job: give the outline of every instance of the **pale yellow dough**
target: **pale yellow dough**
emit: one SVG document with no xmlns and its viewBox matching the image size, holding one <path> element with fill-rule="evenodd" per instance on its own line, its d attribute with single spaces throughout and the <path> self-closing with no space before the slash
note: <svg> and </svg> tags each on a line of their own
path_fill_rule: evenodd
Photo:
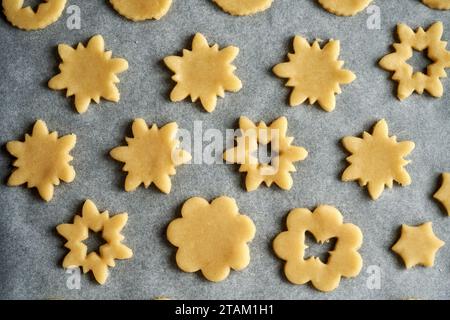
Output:
<svg viewBox="0 0 450 320">
<path fill-rule="evenodd" d="M 133 254 L 131 249 L 121 243 L 125 239 L 121 232 L 128 220 L 128 213 L 121 213 L 110 217 L 108 211 L 100 213 L 94 203 L 89 199 L 84 202 L 81 215 L 75 215 L 74 220 L 72 224 L 61 224 L 57 226 L 57 232 L 67 240 L 64 246 L 70 250 L 62 262 L 64 268 L 82 267 L 84 273 L 92 271 L 97 283 L 104 284 L 108 276 L 108 267 L 115 267 L 115 259 L 127 259 L 131 258 Z M 96 232 L 102 232 L 102 236 L 106 243 L 100 246 L 99 252 L 87 252 L 87 246 L 82 242 L 89 237 L 89 230 Z"/>
<path fill-rule="evenodd" d="M 186 272 L 196 272 L 200 270 L 206 279 L 216 282 L 222 281 L 228 277 L 230 269 L 241 270 L 247 267 L 250 261 L 250 256 L 248 244 L 255 236 L 255 227 L 251 219 L 244 215 L 240 214 L 236 202 L 233 198 L 222 196 L 209 203 L 205 199 L 198 197 L 191 198 L 184 203 L 181 212 L 182 217 L 172 221 L 167 228 L 167 237 L 170 243 L 177 247 L 176 262 L 180 269 Z"/>
<path fill-rule="evenodd" d="M 444 10 L 449 10 L 450 8 L 450 0 L 422 0 L 422 2 L 431 8 L 435 9 Z"/>
<path fill-rule="evenodd" d="M 150 19 L 154 19 L 158 20 L 166 14 L 170 8 L 173 0 L 109 0 L 115 10 L 122 15 L 127 18 L 134 21 L 140 21 Z"/>
<path fill-rule="evenodd" d="M 105 50 L 104 38 L 100 35 L 96 35 L 91 38 L 86 47 L 80 42 L 76 49 L 62 43 L 58 47 L 58 52 L 63 62 L 59 65 L 60 73 L 55 76 L 48 82 L 48 86 L 54 90 L 60 90 L 67 89 L 66 97 L 75 95 L 75 108 L 80 113 L 86 112 L 92 99 L 98 104 L 101 98 L 115 102 L 119 101 L 120 95 L 115 83 L 120 82 L 116 75 L 128 69 L 128 62 L 121 58 L 111 58 L 113 52 Z"/>
<path fill-rule="evenodd" d="M 383 118 L 374 126 L 372 135 L 364 131 L 362 138 L 349 136 L 343 138 L 342 142 L 344 146 L 352 155 L 346 158 L 350 164 L 342 174 L 342 181 L 351 181 L 358 180 L 361 187 L 367 185 L 370 196 L 375 200 L 379 198 L 383 191 L 385 186 L 392 188 L 394 180 L 404 186 L 411 184 L 411 178 L 404 168 L 410 161 L 403 159 L 414 149 L 415 145 L 412 141 L 407 141 L 397 142 L 397 137 L 388 135 L 388 125 Z"/>
<path fill-rule="evenodd" d="M 36 12 L 29 6 L 23 8 L 24 0 L 2 0 L 3 11 L 7 20 L 15 27 L 25 30 L 35 30 L 42 29 L 55 22 L 59 19 L 63 12 L 67 0 L 43 0 L 41 4 L 37 8 Z"/>
<path fill-rule="evenodd" d="M 446 210 L 448 215 L 450 216 L 450 173 L 446 172 L 442 174 L 442 183 L 440 189 L 432 196 L 436 199 L 443 205 Z"/>
<path fill-rule="evenodd" d="M 318 0 L 322 7 L 331 13 L 341 16 L 352 16 L 356 14 L 366 8 L 373 0 Z"/>
<path fill-rule="evenodd" d="M 293 43 L 294 53 L 288 53 L 289 62 L 277 64 L 272 70 L 279 78 L 288 78 L 287 86 L 293 88 L 290 98 L 290 106 L 296 106 L 304 102 L 308 99 L 311 105 L 317 101 L 324 110 L 329 112 L 334 110 L 336 104 L 335 95 L 341 93 L 340 84 L 347 84 L 353 81 L 356 77 L 351 71 L 342 69 L 344 62 L 339 60 L 340 44 L 339 40 L 331 40 L 321 49 L 317 39 L 311 46 L 305 38 L 295 35 Z"/>
<path fill-rule="evenodd" d="M 246 117 L 241 116 L 239 120 L 239 127 L 241 132 L 241 136 L 236 138 L 237 146 L 224 152 L 223 157 L 227 162 L 240 164 L 239 172 L 247 172 L 245 183 L 247 191 L 255 191 L 263 182 L 269 187 L 274 183 L 284 190 L 290 190 L 293 184 L 293 180 L 290 173 L 296 171 L 295 167 L 292 163 L 303 160 L 307 157 L 308 153 L 304 148 L 292 145 L 294 138 L 286 136 L 288 125 L 288 120 L 284 117 L 280 117 L 274 121 L 268 126 L 262 121 L 257 125 Z M 271 143 L 271 150 L 277 154 L 269 164 L 259 163 L 256 154 L 258 150 L 258 144 L 266 145 Z"/>
<path fill-rule="evenodd" d="M 291 211 L 287 218 L 287 231 L 278 234 L 273 243 L 273 247 L 277 256 L 286 261 L 284 271 L 288 280 L 295 284 L 304 284 L 310 281 L 315 288 L 325 292 L 332 291 L 338 287 L 342 276 L 347 277 L 355 277 L 359 274 L 362 267 L 362 259 L 358 251 L 362 244 L 363 236 L 360 229 L 355 225 L 343 222 L 342 214 L 334 207 L 326 205 L 321 205 L 312 212 L 304 208 L 298 208 Z M 330 253 L 328 261 L 322 262 L 318 257 L 311 257 L 305 260 L 305 235 L 307 231 L 313 234 L 318 243 L 328 242 L 332 237 L 337 239 L 335 247 Z"/>
<path fill-rule="evenodd" d="M 49 201 L 53 198 L 54 190 L 54 185 L 59 185 L 60 181 L 71 182 L 75 179 L 75 172 L 73 167 L 69 163 L 73 158 L 69 154 L 76 144 L 76 136 L 72 134 L 58 138 L 57 132 L 49 132 L 45 122 L 41 120 L 37 120 L 33 128 L 31 135 L 25 134 L 25 142 L 19 141 L 11 141 L 6 144 L 8 152 L 18 159 L 12 164 L 17 168 L 12 173 L 7 182 L 9 186 L 16 186 L 27 183 L 28 188 L 36 187 L 40 195 L 45 201 Z"/>
<path fill-rule="evenodd" d="M 123 170 L 128 172 L 125 182 L 125 191 L 134 191 L 142 182 L 146 189 L 153 182 L 163 193 L 169 193 L 171 189 L 172 184 L 169 176 L 176 173 L 176 166 L 189 162 L 192 156 L 187 152 L 178 148 L 179 142 L 176 137 L 178 127 L 175 122 L 167 124 L 159 129 L 156 124 L 152 125 L 150 129 L 144 119 L 135 119 L 132 125 L 132 130 L 134 137 L 130 138 L 126 137 L 128 146 L 122 146 L 114 148 L 110 153 L 111 157 L 117 160 L 125 163 Z"/>
<path fill-rule="evenodd" d="M 263 11 L 267 10 L 272 4 L 273 0 L 212 0 L 225 11 L 233 15 L 239 16 L 250 15 Z"/>
<path fill-rule="evenodd" d="M 399 255 L 400 255 L 408 269 L 416 265 L 421 265 L 427 267 L 432 267 L 434 264 L 435 256 L 437 252 L 445 243 L 436 237 L 432 229 L 432 224 L 430 221 L 419 226 L 414 226 L 402 225 L 401 235 L 399 239 L 391 249 Z"/>
<path fill-rule="evenodd" d="M 443 86 L 439 78 L 447 77 L 445 69 L 450 67 L 450 51 L 446 50 L 447 42 L 441 41 L 443 30 L 443 26 L 442 22 L 436 22 L 425 31 L 419 27 L 415 33 L 411 28 L 404 24 L 397 25 L 397 32 L 400 42 L 392 44 L 396 52 L 384 56 L 380 61 L 379 65 L 386 70 L 394 72 L 392 79 L 398 82 L 398 86 L 397 95 L 400 100 L 404 100 L 414 92 L 421 94 L 426 91 L 431 95 L 435 97 L 441 97 L 444 92 Z M 420 52 L 426 51 L 428 58 L 434 62 L 428 64 L 426 74 L 419 71 L 415 72 L 412 66 L 406 62 L 413 56 L 413 49 Z"/>
<path fill-rule="evenodd" d="M 192 102 L 195 102 L 199 98 L 206 112 L 211 112 L 215 109 L 217 102 L 217 96 L 224 97 L 224 91 L 238 92 L 242 86 L 241 82 L 234 73 L 236 67 L 231 64 L 238 54 L 240 50 L 236 47 L 230 46 L 220 50 L 218 45 L 209 46 L 205 37 L 198 32 L 194 37 L 192 44 L 192 50 L 183 49 L 183 56 L 170 56 L 165 58 L 164 61 L 168 68 L 176 74 L 172 78 L 177 84 L 171 92 L 170 99 L 175 102 L 183 100 L 190 95 Z"/>
</svg>

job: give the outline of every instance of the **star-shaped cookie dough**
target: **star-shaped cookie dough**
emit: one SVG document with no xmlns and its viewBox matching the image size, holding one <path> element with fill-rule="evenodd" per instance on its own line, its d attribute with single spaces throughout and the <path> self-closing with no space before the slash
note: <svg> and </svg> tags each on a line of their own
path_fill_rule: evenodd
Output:
<svg viewBox="0 0 450 320">
<path fill-rule="evenodd" d="M 432 229 L 432 224 L 430 221 L 419 226 L 414 226 L 402 225 L 401 236 L 392 248 L 393 251 L 400 255 L 408 269 L 416 265 L 422 265 L 426 267 L 432 267 L 434 264 L 435 256 L 437 252 L 445 243 L 436 237 Z"/>
<path fill-rule="evenodd" d="M 432 196 L 439 201 L 445 208 L 449 216 L 450 216 L 450 173 L 443 173 L 442 176 L 442 184 L 438 191 Z"/>
</svg>

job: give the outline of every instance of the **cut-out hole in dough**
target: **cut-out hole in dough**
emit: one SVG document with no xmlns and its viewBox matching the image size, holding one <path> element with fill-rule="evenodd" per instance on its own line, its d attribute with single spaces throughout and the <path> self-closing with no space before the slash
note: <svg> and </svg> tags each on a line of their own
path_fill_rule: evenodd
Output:
<svg viewBox="0 0 450 320">
<path fill-rule="evenodd" d="M 428 55 L 428 50 L 421 51 L 413 50 L 413 56 L 409 59 L 406 62 L 413 67 L 414 72 L 421 72 L 425 74 L 427 73 L 427 67 L 433 63 L 435 62 L 429 58 Z"/>
<path fill-rule="evenodd" d="M 263 144 L 258 144 L 258 149 L 255 153 L 254 156 L 258 159 L 258 163 L 262 164 L 271 165 L 272 165 L 272 163 L 273 159 L 279 156 L 279 152 L 275 151 L 277 150 L 272 149 L 272 144 L 270 143 L 265 145 Z"/>
<path fill-rule="evenodd" d="M 100 247 L 106 243 L 105 239 L 103 238 L 102 233 L 101 231 L 97 232 L 90 230 L 89 230 L 88 234 L 88 238 L 82 242 L 87 246 L 87 253 L 95 252 L 100 255 Z"/>
<path fill-rule="evenodd" d="M 335 246 L 336 246 L 337 238 L 335 237 L 329 239 L 323 243 L 318 242 L 314 235 L 311 232 L 307 231 L 305 233 L 305 243 L 306 247 L 304 257 L 305 260 L 311 257 L 315 257 L 319 258 L 322 263 L 327 264 L 330 254 L 330 252 L 334 250 Z"/>
<path fill-rule="evenodd" d="M 36 13 L 38 7 L 42 2 L 42 0 L 23 0 L 23 8 L 28 7 L 29 7 Z"/>
</svg>

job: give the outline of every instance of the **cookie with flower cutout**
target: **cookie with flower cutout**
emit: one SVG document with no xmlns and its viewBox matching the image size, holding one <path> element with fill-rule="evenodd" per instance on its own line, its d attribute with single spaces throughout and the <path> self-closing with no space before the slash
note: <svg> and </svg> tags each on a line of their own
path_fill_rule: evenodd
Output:
<svg viewBox="0 0 450 320">
<path fill-rule="evenodd" d="M 250 15 L 267 10 L 272 4 L 273 0 L 213 0 L 220 8 L 231 15 L 240 16 Z"/>
<path fill-rule="evenodd" d="M 379 64 L 383 69 L 394 72 L 392 79 L 398 83 L 397 96 L 400 100 L 406 99 L 414 92 L 421 94 L 426 90 L 432 97 L 441 97 L 444 92 L 443 86 L 440 79 L 447 77 L 445 69 L 450 67 L 450 51 L 446 50 L 447 42 L 441 40 L 443 32 L 443 26 L 442 22 L 436 22 L 425 31 L 421 27 L 415 32 L 405 24 L 399 24 L 397 27 L 397 32 L 400 42 L 392 44 L 396 51 L 385 56 L 380 60 Z M 415 72 L 413 67 L 407 61 L 412 57 L 414 51 L 422 52 L 426 52 L 427 57 L 433 62 L 426 67 L 426 73 L 418 71 Z"/>
<path fill-rule="evenodd" d="M 9 153 L 18 159 L 13 164 L 16 168 L 9 177 L 7 184 L 10 186 L 18 186 L 27 183 L 28 188 L 37 188 L 39 194 L 44 201 L 49 201 L 53 198 L 54 192 L 54 186 L 59 184 L 61 180 L 68 183 L 73 181 L 75 177 L 75 170 L 69 163 L 73 159 L 69 152 L 74 148 L 76 141 L 76 136 L 71 134 L 59 137 L 56 131 L 50 133 L 45 122 L 41 120 L 37 120 L 33 127 L 31 135 L 25 134 L 25 141 L 11 141 L 7 143 L 6 147 Z"/>
<path fill-rule="evenodd" d="M 120 233 L 127 223 L 128 217 L 128 213 L 122 213 L 112 216 L 106 211 L 100 213 L 96 206 L 89 198 L 83 205 L 81 215 L 75 215 L 73 223 L 69 224 L 61 224 L 57 226 L 57 232 L 67 240 L 65 247 L 69 249 L 69 253 L 65 256 L 62 264 L 64 268 L 82 267 L 83 273 L 92 272 L 97 282 L 101 284 L 105 283 L 109 274 L 108 267 L 115 267 L 115 259 L 129 259 L 133 255 L 132 250 L 122 243 L 124 236 Z M 83 241 L 87 240 L 89 236 L 89 230 L 96 233 L 100 232 L 103 239 L 106 243 L 100 246 L 97 252 L 88 252 L 88 248 Z"/>
<path fill-rule="evenodd" d="M 450 0 L 422 0 L 423 3 L 429 7 L 434 9 L 443 10 L 449 10 L 450 8 Z"/>
<path fill-rule="evenodd" d="M 434 198 L 440 202 L 445 209 L 448 215 L 450 216 L 450 173 L 446 172 L 442 173 L 442 183 L 439 189 L 433 196 Z"/>
<path fill-rule="evenodd" d="M 29 31 L 42 29 L 57 21 L 63 13 L 67 0 L 44 0 L 40 3 L 35 11 L 29 6 L 23 7 L 24 4 L 24 0 L 2 0 L 3 13 L 8 21 L 17 28 Z"/>
<path fill-rule="evenodd" d="M 128 19 L 135 21 L 141 21 L 151 19 L 159 20 L 162 17 L 167 14 L 172 4 L 172 0 L 109 0 L 114 9 L 120 14 Z"/>
<path fill-rule="evenodd" d="M 335 95 L 341 93 L 340 84 L 348 84 L 355 80 L 356 76 L 350 71 L 342 68 L 344 62 L 339 60 L 340 44 L 339 40 L 331 40 L 321 48 L 317 39 L 311 46 L 305 38 L 299 36 L 295 36 L 293 42 L 294 53 L 288 53 L 288 62 L 278 64 L 273 68 L 273 72 L 280 78 L 288 78 L 286 85 L 293 88 L 290 98 L 290 105 L 295 106 L 300 105 L 308 99 L 310 104 L 317 102 L 325 111 L 329 112 L 335 109 L 336 102 Z"/>
<path fill-rule="evenodd" d="M 362 138 L 350 136 L 344 137 L 342 140 L 343 145 L 352 155 L 345 159 L 351 164 L 345 169 L 342 175 L 342 181 L 353 181 L 357 180 L 361 186 L 367 186 L 368 191 L 372 199 L 375 200 L 379 198 L 384 190 L 385 186 L 392 188 L 394 180 L 404 187 L 411 183 L 411 179 L 404 167 L 411 161 L 403 159 L 414 149 L 415 145 L 412 141 L 404 141 L 398 142 L 396 136 L 388 136 L 388 123 L 383 119 L 375 124 L 372 134 L 364 132 Z"/>
<path fill-rule="evenodd" d="M 247 172 L 245 183 L 247 191 L 255 191 L 263 182 L 269 187 L 274 183 L 284 190 L 291 190 L 293 182 L 290 172 L 295 172 L 296 168 L 292 163 L 306 159 L 308 152 L 302 147 L 292 145 L 294 138 L 286 136 L 288 125 L 288 120 L 284 117 L 280 117 L 274 121 L 268 126 L 262 121 L 257 125 L 246 117 L 241 116 L 239 120 L 239 127 L 240 135 L 236 139 L 236 147 L 224 151 L 223 158 L 229 163 L 233 163 L 240 164 L 239 172 Z M 263 147 L 267 149 L 270 143 L 271 153 L 275 154 L 268 163 L 261 163 L 258 157 L 259 148 Z"/>
<path fill-rule="evenodd" d="M 198 33 L 193 37 L 192 50 L 183 49 L 183 56 L 169 56 L 163 59 L 167 67 L 176 74 L 171 77 L 177 84 L 171 92 L 170 97 L 171 101 L 176 102 L 181 101 L 190 95 L 192 103 L 199 99 L 203 107 L 207 112 L 211 112 L 215 109 L 217 102 L 217 96 L 224 97 L 225 91 L 237 92 L 242 88 L 242 84 L 238 77 L 234 74 L 235 66 L 231 64 L 238 54 L 240 50 L 236 47 L 230 46 L 220 50 L 217 44 L 210 47 L 205 37 L 202 34 Z"/>
<path fill-rule="evenodd" d="M 366 8 L 373 0 L 318 0 L 321 6 L 329 12 L 339 16 L 352 16 L 358 13 Z"/>
<path fill-rule="evenodd" d="M 321 205 L 312 212 L 304 208 L 293 209 L 287 216 L 287 230 L 277 235 L 273 242 L 273 248 L 277 256 L 286 261 L 284 272 L 288 280 L 295 284 L 305 284 L 309 282 L 318 290 L 328 292 L 337 288 L 342 277 L 355 277 L 360 273 L 362 266 L 362 259 L 358 251 L 362 244 L 363 236 L 360 229 L 355 224 L 343 223 L 343 216 L 336 208 L 326 205 Z M 328 261 L 323 262 L 317 257 L 304 258 L 307 247 L 305 243 L 305 232 L 310 232 L 320 244 L 333 238 L 337 239 L 335 246 L 329 253 Z"/>
<path fill-rule="evenodd" d="M 48 82 L 48 86 L 54 90 L 62 90 L 67 89 L 66 96 L 75 96 L 75 108 L 80 113 L 86 112 L 92 99 L 98 104 L 101 98 L 114 102 L 119 102 L 120 94 L 116 86 L 119 80 L 116 74 L 120 73 L 128 69 L 128 62 L 121 58 L 112 58 L 112 51 L 105 51 L 105 44 L 102 35 L 96 35 L 89 40 L 86 47 L 80 42 L 75 49 L 65 44 L 58 45 L 58 52 L 62 62 L 59 66 L 60 73 L 55 76 Z"/>
<path fill-rule="evenodd" d="M 250 261 L 250 256 L 248 244 L 255 236 L 255 227 L 250 217 L 240 214 L 235 199 L 221 195 L 210 203 L 205 199 L 198 197 L 191 198 L 184 203 L 181 210 L 182 217 L 171 221 L 167 229 L 167 238 L 169 242 L 178 248 L 176 255 L 176 263 L 181 270 L 192 273 L 200 270 L 206 279 L 215 282 L 222 281 L 228 277 L 231 268 L 238 271 L 247 267 Z"/>
<path fill-rule="evenodd" d="M 176 174 L 175 167 L 188 162 L 191 160 L 191 155 L 186 151 L 178 148 L 179 142 L 176 136 L 178 125 L 174 122 L 167 124 L 160 128 L 155 123 L 149 128 L 144 119 L 135 119 L 132 126 L 133 137 L 126 137 L 127 146 L 120 146 L 113 149 L 110 153 L 111 157 L 125 164 L 122 170 L 128 172 L 125 182 L 125 191 L 134 191 L 142 182 L 147 189 L 153 182 L 163 193 L 169 193 L 172 185 L 170 176 Z"/>
</svg>

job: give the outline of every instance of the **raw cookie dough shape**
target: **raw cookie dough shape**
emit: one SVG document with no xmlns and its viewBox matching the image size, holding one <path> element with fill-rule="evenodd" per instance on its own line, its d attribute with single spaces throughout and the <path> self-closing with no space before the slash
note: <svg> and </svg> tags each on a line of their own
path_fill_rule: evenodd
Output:
<svg viewBox="0 0 450 320">
<path fill-rule="evenodd" d="M 231 268 L 238 271 L 247 267 L 250 261 L 250 256 L 248 244 L 255 236 L 255 227 L 251 219 L 247 216 L 240 214 L 236 202 L 233 198 L 222 196 L 209 203 L 205 199 L 198 197 L 191 198 L 184 203 L 181 212 L 182 218 L 177 218 L 170 223 L 167 229 L 167 237 L 170 243 L 177 247 L 176 262 L 179 268 L 186 272 L 196 272 L 200 270 L 207 280 L 217 282 L 227 279 Z"/>
<path fill-rule="evenodd" d="M 66 4 L 66 0 L 43 0 L 42 2 L 37 8 L 36 12 L 29 6 L 23 8 L 24 0 L 2 0 L 3 11 L 7 20 L 15 27 L 25 30 L 35 30 L 42 29 L 55 22 L 59 19 L 62 14 Z"/>
<path fill-rule="evenodd" d="M 241 82 L 234 73 L 236 67 L 231 64 L 238 54 L 240 50 L 236 47 L 230 46 L 220 50 L 217 43 L 210 48 L 203 34 L 197 33 L 194 37 L 192 44 L 192 50 L 183 49 L 183 56 L 171 56 L 164 58 L 165 65 L 176 74 L 172 78 L 177 84 L 171 92 L 170 97 L 171 101 L 177 102 L 183 100 L 190 95 L 192 102 L 196 102 L 199 97 L 204 108 L 207 112 L 211 112 L 215 109 L 217 101 L 217 96 L 224 97 L 224 91 L 238 92 L 242 86 Z"/>
<path fill-rule="evenodd" d="M 255 191 L 263 181 L 269 187 L 274 183 L 284 190 L 291 190 L 293 182 L 290 172 L 296 172 L 294 162 L 304 160 L 309 153 L 302 147 L 291 145 L 295 138 L 286 136 L 288 124 L 286 117 L 280 117 L 274 121 L 268 126 L 262 121 L 257 125 L 246 117 L 241 116 L 239 120 L 239 124 L 241 136 L 236 138 L 237 145 L 233 148 L 229 149 L 224 152 L 223 157 L 227 162 L 240 164 L 239 172 L 247 172 L 245 183 L 247 191 Z M 267 145 L 271 143 L 271 150 L 277 154 L 269 164 L 259 163 L 255 153 L 258 151 L 258 144 Z"/>
<path fill-rule="evenodd" d="M 450 51 L 446 50 L 447 42 L 441 41 L 443 30 L 443 26 L 442 22 L 436 22 L 425 31 L 419 27 L 415 33 L 411 28 L 404 24 L 397 25 L 397 31 L 400 42 L 392 44 L 396 52 L 384 56 L 380 61 L 379 64 L 383 69 L 394 72 L 392 79 L 398 82 L 397 96 L 401 101 L 410 96 L 414 91 L 421 94 L 426 90 L 431 95 L 435 97 L 441 97 L 443 94 L 443 86 L 440 79 L 447 77 L 445 69 L 450 67 Z M 419 72 L 415 72 L 412 66 L 406 62 L 413 56 L 413 50 L 421 52 L 426 50 L 428 58 L 434 62 L 428 65 L 426 74 Z"/>
<path fill-rule="evenodd" d="M 362 259 L 357 250 L 361 247 L 363 239 L 360 229 L 355 225 L 348 223 L 344 224 L 342 215 L 336 208 L 326 205 L 321 205 L 312 212 L 304 208 L 292 209 L 287 218 L 287 231 L 278 234 L 273 243 L 273 247 L 277 256 L 286 261 L 284 268 L 285 275 L 289 281 L 295 284 L 304 284 L 310 281 L 316 289 L 326 292 L 336 289 L 339 285 L 341 277 L 355 277 L 359 274 L 362 267 Z M 325 264 L 318 257 L 311 257 L 305 260 L 304 256 L 306 247 L 305 242 L 305 231 L 311 232 L 319 243 L 325 242 L 332 238 L 337 238 L 335 248 L 329 252 L 329 260 Z"/>
<path fill-rule="evenodd" d="M 273 0 L 213 0 L 222 10 L 232 15 L 241 16 L 250 15 L 267 10 L 272 4 Z"/>
<path fill-rule="evenodd" d="M 176 137 L 178 127 L 175 122 L 167 124 L 159 129 L 155 123 L 149 128 L 144 119 L 135 119 L 132 125 L 133 138 L 125 137 L 128 146 L 122 146 L 114 148 L 110 153 L 111 157 L 121 162 L 126 162 L 122 170 L 128 172 L 125 182 L 125 189 L 127 192 L 134 191 L 142 182 L 147 189 L 153 183 L 163 192 L 167 194 L 171 189 L 171 185 L 170 175 L 175 175 L 176 171 L 175 167 L 188 162 L 191 160 L 191 155 L 182 149 L 178 149 L 179 141 Z"/>
<path fill-rule="evenodd" d="M 44 121 L 37 120 L 33 128 L 31 135 L 25 134 L 25 141 L 11 141 L 7 143 L 6 147 L 9 153 L 18 158 L 13 164 L 16 168 L 10 176 L 7 183 L 10 186 L 17 186 L 26 183 L 28 188 L 36 187 L 40 195 L 45 201 L 49 201 L 53 198 L 54 190 L 54 185 L 59 185 L 60 181 L 71 182 L 75 179 L 75 172 L 73 167 L 69 163 L 73 158 L 69 154 L 76 144 L 76 136 L 73 134 L 66 135 L 59 138 L 56 131 L 49 133 L 48 129 Z"/>
<path fill-rule="evenodd" d="M 173 0 L 110 0 L 110 2 L 113 7 L 118 13 L 127 18 L 134 21 L 141 21 L 149 19 L 154 19 L 158 20 L 166 14 L 170 8 Z"/>
<path fill-rule="evenodd" d="M 322 7 L 327 10 L 327 11 L 336 15 L 343 16 L 352 16 L 358 13 L 367 7 L 373 0 L 318 0 Z"/>
<path fill-rule="evenodd" d="M 75 95 L 75 108 L 80 113 L 86 112 L 92 99 L 98 104 L 101 97 L 107 100 L 115 102 L 119 101 L 120 95 L 115 83 L 120 82 L 116 74 L 120 73 L 128 69 L 128 62 L 121 58 L 111 58 L 113 52 L 104 50 L 104 38 L 100 35 L 96 35 L 91 38 L 86 47 L 80 42 L 76 49 L 64 44 L 58 45 L 58 52 L 63 62 L 59 65 L 60 73 L 53 77 L 48 83 L 49 88 L 56 90 L 60 90 L 67 89 L 66 97 Z"/>
<path fill-rule="evenodd" d="M 121 232 L 128 220 L 128 213 L 121 213 L 110 217 L 108 211 L 100 213 L 94 203 L 89 199 L 84 202 L 81 215 L 75 215 L 74 220 L 72 224 L 61 224 L 57 226 L 57 232 L 67 240 L 64 246 L 70 250 L 62 262 L 64 268 L 82 267 L 84 273 L 92 271 L 97 283 L 104 284 L 108 276 L 108 267 L 115 267 L 115 259 L 127 259 L 131 258 L 133 254 L 131 249 L 121 243 L 125 239 Z M 107 242 L 99 247 L 99 252 L 87 252 L 87 246 L 82 242 L 89 237 L 89 230 L 96 232 L 102 232 L 102 237 Z"/>
<path fill-rule="evenodd" d="M 450 0 L 422 0 L 423 3 L 429 7 L 434 9 L 445 10 L 449 10 L 450 8 Z"/>
<path fill-rule="evenodd" d="M 342 138 L 343 147 L 353 154 L 345 159 L 351 164 L 345 170 L 342 175 L 342 181 L 351 181 L 358 180 L 360 186 L 367 186 L 369 194 L 373 200 L 378 199 L 384 190 L 385 185 L 391 189 L 394 180 L 403 186 L 407 186 L 412 182 L 408 172 L 403 168 L 411 161 L 403 159 L 414 149 L 415 145 L 412 141 L 405 141 L 397 142 L 396 136 L 388 136 L 388 126 L 384 118 L 375 124 L 372 135 L 364 131 L 362 138 L 350 136 Z"/>
<path fill-rule="evenodd" d="M 442 184 L 438 191 L 432 196 L 439 201 L 444 207 L 446 210 L 448 215 L 450 216 L 450 173 L 446 172 L 442 174 Z"/>
<path fill-rule="evenodd" d="M 286 86 L 294 88 L 290 96 L 290 106 L 296 106 L 309 99 L 310 105 L 317 101 L 324 110 L 329 112 L 335 109 L 335 93 L 341 93 L 340 84 L 348 84 L 357 78 L 351 71 L 342 68 L 344 62 L 339 60 L 340 44 L 339 40 L 331 40 L 321 49 L 317 39 L 311 46 L 305 38 L 295 35 L 293 43 L 294 53 L 288 53 L 289 62 L 277 64 L 272 70 L 279 78 L 289 78 Z"/>
<path fill-rule="evenodd" d="M 432 229 L 432 224 L 430 221 L 419 226 L 414 226 L 402 225 L 401 235 L 399 239 L 392 248 L 394 252 L 401 256 L 407 269 L 408 269 L 416 265 L 421 265 L 427 267 L 432 267 L 434 264 L 435 256 L 437 252 L 445 243 L 436 237 Z"/>
</svg>

